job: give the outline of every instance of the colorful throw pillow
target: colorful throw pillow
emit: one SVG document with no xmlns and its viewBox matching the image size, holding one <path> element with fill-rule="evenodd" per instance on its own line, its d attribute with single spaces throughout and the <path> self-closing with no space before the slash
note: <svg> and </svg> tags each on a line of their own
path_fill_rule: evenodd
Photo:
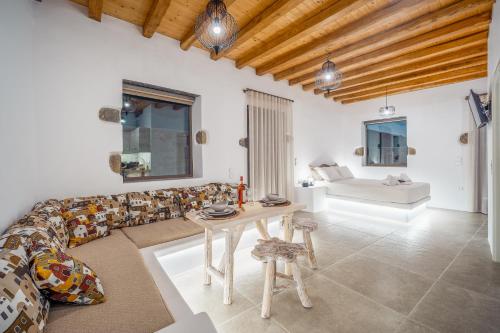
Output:
<svg viewBox="0 0 500 333">
<path fill-rule="evenodd" d="M 107 224 L 114 228 L 121 228 L 129 225 L 129 221 L 130 219 L 127 204 L 127 199 L 125 194 L 121 194 L 119 195 L 112 195 L 103 197 L 99 199 L 96 203 L 101 208 L 104 213 L 106 217 Z"/>
<path fill-rule="evenodd" d="M 192 187 L 180 189 L 177 194 L 180 208 L 182 214 L 195 210 L 199 210 L 205 207 L 209 206 L 217 200 L 217 187 L 213 184 L 208 184 L 210 185 Z"/>
<path fill-rule="evenodd" d="M 231 205 L 236 204 L 238 200 L 237 188 L 237 184 L 232 185 L 230 184 L 216 183 L 211 185 L 215 186 L 216 190 L 215 198 L 215 202 L 226 202 Z"/>
<path fill-rule="evenodd" d="M 56 236 L 65 249 L 67 246 L 69 239 L 69 234 L 62 214 L 60 205 L 57 206 L 52 204 L 47 203 L 43 205 L 35 205 L 36 209 L 27 215 L 30 216 L 36 216 L 44 219 L 49 222 L 52 228 L 56 232 Z"/>
<path fill-rule="evenodd" d="M 4 235 L 0 237 L 0 245 L 3 239 L 7 240 L 10 238 L 9 242 L 18 242 L 23 245 L 27 255 L 28 262 L 41 251 L 47 248 L 56 248 L 62 251 L 66 248 L 60 242 L 56 235 L 55 231 L 51 227 L 46 225 L 46 221 L 37 217 L 30 216 L 30 219 L 21 220 L 21 225 L 17 223 L 9 227 Z M 32 225 L 22 224 L 27 221 L 35 223 Z M 9 238 L 12 236 L 16 236 L 17 237 Z M 43 224 L 39 221 L 45 222 Z"/>
<path fill-rule="evenodd" d="M 0 251 L 0 332 L 43 332 L 45 328 L 50 305 L 49 301 L 41 294 L 34 284 L 30 276 L 28 264 L 23 256 L 16 252 L 4 247 Z M 16 242 L 20 245 L 20 236 L 9 236 L 0 241 L 0 246 L 13 246 Z M 22 246 L 16 246 L 16 250 L 23 251 Z"/>
<path fill-rule="evenodd" d="M 177 202 L 177 196 L 178 190 L 174 188 L 171 189 L 146 191 L 145 194 L 151 197 L 155 200 L 155 213 L 158 220 L 164 220 L 176 218 L 180 217 L 181 215 L 179 206 Z"/>
<path fill-rule="evenodd" d="M 131 226 L 147 224 L 156 222 L 160 220 L 158 212 L 158 204 L 159 200 L 147 194 L 138 192 L 131 192 L 127 193 L 127 197 L 128 201 L 130 218 L 130 224 Z"/>
<path fill-rule="evenodd" d="M 31 265 L 31 275 L 36 286 L 50 299 L 59 302 L 83 305 L 99 304 L 105 301 L 104 292 L 102 284 L 94 271 L 81 261 L 63 252 L 56 249 L 48 249 L 48 250 L 36 256 Z"/>
</svg>

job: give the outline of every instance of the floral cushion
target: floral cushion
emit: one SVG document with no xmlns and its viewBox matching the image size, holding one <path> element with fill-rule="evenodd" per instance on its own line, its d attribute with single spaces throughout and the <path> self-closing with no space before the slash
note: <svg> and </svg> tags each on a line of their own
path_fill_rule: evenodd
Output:
<svg viewBox="0 0 500 333">
<path fill-rule="evenodd" d="M 87 243 L 95 239 L 109 235 L 112 223 L 108 223 L 106 214 L 106 210 L 101 204 L 102 197 L 87 197 L 83 198 L 74 198 L 64 200 L 64 206 L 62 210 L 64 220 L 65 220 L 69 235 L 69 240 L 68 247 L 71 248 Z"/>
<path fill-rule="evenodd" d="M 63 252 L 56 249 L 48 249 L 35 257 L 31 265 L 31 275 L 35 284 L 46 296 L 52 300 L 60 302 L 83 305 L 88 305 L 101 303 L 105 301 L 103 286 L 94 271 L 81 261 Z"/>
<path fill-rule="evenodd" d="M 29 274 L 29 268 L 26 259 L 26 255 L 19 255 L 18 251 L 23 252 L 20 236 L 11 235 L 0 240 L 0 256 L 0 331 L 9 333 L 20 332 L 43 332 L 45 328 L 50 305 L 48 300 L 41 294 L 34 284 Z M 16 247 L 12 251 L 10 247 Z"/>
</svg>

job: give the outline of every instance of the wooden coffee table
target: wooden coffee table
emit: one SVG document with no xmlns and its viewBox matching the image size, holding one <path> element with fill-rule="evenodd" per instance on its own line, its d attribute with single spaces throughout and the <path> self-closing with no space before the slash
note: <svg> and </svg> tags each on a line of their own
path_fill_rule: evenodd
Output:
<svg viewBox="0 0 500 333">
<path fill-rule="evenodd" d="M 270 239 L 267 229 L 267 219 L 273 217 L 282 216 L 284 227 L 284 240 L 291 242 L 293 234 L 292 225 L 292 217 L 295 212 L 306 208 L 306 204 L 293 203 L 287 206 L 264 207 L 259 203 L 245 204 L 237 216 L 224 220 L 212 220 L 202 219 L 197 212 L 191 212 L 186 214 L 186 218 L 199 225 L 205 228 L 204 257 L 204 281 L 205 285 L 210 285 L 212 277 L 222 283 L 224 287 L 224 304 L 232 304 L 233 285 L 234 253 L 247 224 L 255 223 L 258 231 L 263 239 Z M 225 233 L 225 251 L 222 260 L 217 268 L 212 265 L 212 244 L 213 232 L 221 231 Z M 289 275 L 292 271 L 288 264 L 285 269 L 285 274 Z"/>
</svg>

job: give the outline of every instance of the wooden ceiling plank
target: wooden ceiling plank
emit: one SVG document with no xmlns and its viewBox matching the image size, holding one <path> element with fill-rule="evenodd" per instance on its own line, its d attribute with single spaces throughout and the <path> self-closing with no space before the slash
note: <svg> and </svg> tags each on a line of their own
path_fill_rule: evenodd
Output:
<svg viewBox="0 0 500 333">
<path fill-rule="evenodd" d="M 477 79 L 487 77 L 487 71 L 483 71 L 477 73 L 461 76 L 434 82 L 430 82 L 425 84 L 409 86 L 405 86 L 393 89 L 387 91 L 387 95 L 393 95 L 411 92 L 414 91 L 428 89 L 445 85 Z M 342 104 L 350 104 L 354 103 L 373 99 L 386 96 L 386 91 L 380 93 L 369 96 L 357 98 L 342 100 Z"/>
<path fill-rule="evenodd" d="M 330 98 L 330 97 L 341 98 L 345 96 L 372 90 L 381 87 L 385 87 L 390 84 L 392 85 L 409 81 L 421 78 L 425 78 L 456 71 L 459 70 L 487 64 L 487 56 L 485 54 L 468 59 L 460 60 L 453 63 L 443 65 L 436 67 L 408 73 L 403 73 L 400 75 L 373 82 L 370 82 L 365 84 L 347 88 L 341 91 L 335 91 L 325 95 L 325 97 Z"/>
<path fill-rule="evenodd" d="M 294 43 L 304 37 L 309 35 L 315 31 L 321 26 L 327 26 L 334 23 L 339 17 L 343 17 L 348 13 L 354 12 L 367 5 L 365 1 L 359 0 L 342 0 L 335 1 L 328 7 L 309 17 L 305 17 L 297 22 L 279 31 L 274 35 L 261 47 L 251 50 L 236 60 L 236 67 L 240 69 L 248 65 L 259 59 L 270 55 L 288 44 Z"/>
<path fill-rule="evenodd" d="M 195 23 L 196 22 L 192 22 L 192 27 L 186 35 L 181 39 L 180 44 L 181 49 L 186 51 L 193 45 L 196 40 L 196 37 L 194 29 Z M 226 0 L 224 2 L 228 11 L 231 7 L 236 0 Z"/>
<path fill-rule="evenodd" d="M 211 60 L 217 60 L 221 58 L 254 37 L 257 33 L 267 26 L 287 13 L 299 4 L 303 2 L 303 0 L 278 0 L 265 9 L 255 17 L 239 31 L 238 37 L 232 47 L 217 54 L 213 52 L 211 54 Z"/>
<path fill-rule="evenodd" d="M 375 94 L 381 93 L 404 86 L 416 86 L 427 83 L 432 82 L 437 82 L 451 78 L 463 76 L 480 72 L 487 71 L 487 66 L 488 65 L 484 64 L 479 65 L 461 69 L 448 71 L 446 74 L 439 74 L 431 75 L 421 78 L 410 78 L 404 81 L 395 83 L 390 83 L 383 85 L 377 86 L 372 89 L 360 92 L 342 96 L 334 99 L 335 101 L 339 101 L 361 97 L 374 95 Z"/>
<path fill-rule="evenodd" d="M 148 14 L 143 26 L 143 36 L 148 38 L 152 37 L 158 28 L 166 14 L 172 0 L 154 0 Z"/>
<path fill-rule="evenodd" d="M 469 6 L 453 5 L 423 16 L 417 19 L 387 31 L 382 32 L 350 45 L 331 52 L 331 56 L 335 62 L 339 62 L 366 54 L 371 54 L 375 50 L 382 49 L 382 52 L 396 52 L 403 47 L 407 49 L 412 47 L 421 48 L 419 44 L 428 42 L 435 43 L 436 38 L 440 42 L 447 40 L 445 36 L 455 34 L 459 36 L 463 36 L 463 30 L 470 30 L 469 34 L 487 29 L 489 24 L 492 1 L 469 0 Z M 275 80 L 289 79 L 297 76 L 304 72 L 319 67 L 326 59 L 328 55 L 324 55 L 309 60 L 280 71 L 273 76 Z M 429 47 L 428 43 L 423 47 Z M 392 49 L 384 49 L 393 46 Z"/>
<path fill-rule="evenodd" d="M 382 31 L 383 27 L 390 26 L 392 27 L 397 26 L 416 18 L 422 13 L 422 8 L 436 2 L 433 0 L 409 0 L 398 2 L 388 7 L 365 16 L 359 20 L 354 24 L 350 24 L 322 37 L 316 39 L 304 45 L 289 51 L 257 67 L 256 71 L 257 75 L 262 75 L 270 73 L 276 70 L 276 68 L 292 63 L 297 58 L 302 57 L 311 52 L 321 50 L 333 44 L 337 44 L 349 37 L 368 34 L 372 32 L 378 33 Z"/>
<path fill-rule="evenodd" d="M 477 47 L 484 45 L 488 38 L 488 31 L 483 31 L 469 36 L 415 51 L 364 67 L 359 68 L 351 71 L 343 72 L 342 88 L 364 83 L 366 82 L 364 77 L 382 72 L 380 75 L 387 75 L 387 71 L 403 65 L 421 62 L 426 59 L 433 58 L 447 54 L 450 56 L 442 58 L 442 61 L 450 61 L 455 59 L 456 57 L 453 53 L 476 46 L 476 48 L 469 49 L 465 53 L 477 53 Z M 297 78 L 289 81 L 290 85 L 299 82 L 304 82 L 313 81 L 316 72 L 312 72 Z M 303 89 L 307 91 L 314 89 L 314 82 L 303 85 Z M 376 75 L 369 78 L 377 79 Z M 339 68 L 342 69 L 341 64 L 339 64 Z"/>
<path fill-rule="evenodd" d="M 88 3 L 88 14 L 89 18 L 91 18 L 99 22 L 101 22 L 103 10 L 103 4 L 104 0 L 89 0 Z"/>
</svg>

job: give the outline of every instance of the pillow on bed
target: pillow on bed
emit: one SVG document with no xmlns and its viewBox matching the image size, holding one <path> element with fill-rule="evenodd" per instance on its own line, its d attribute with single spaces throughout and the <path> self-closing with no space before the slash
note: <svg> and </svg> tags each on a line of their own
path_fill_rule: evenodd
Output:
<svg viewBox="0 0 500 333">
<path fill-rule="evenodd" d="M 332 182 L 332 181 L 341 180 L 342 178 L 341 174 L 338 171 L 338 167 L 331 166 L 329 167 L 316 167 L 315 169 L 316 171 L 324 180 Z"/>
<path fill-rule="evenodd" d="M 347 179 L 354 178 L 354 176 L 350 170 L 347 166 L 343 166 L 338 168 L 338 173 L 341 175 L 342 179 Z"/>
</svg>

